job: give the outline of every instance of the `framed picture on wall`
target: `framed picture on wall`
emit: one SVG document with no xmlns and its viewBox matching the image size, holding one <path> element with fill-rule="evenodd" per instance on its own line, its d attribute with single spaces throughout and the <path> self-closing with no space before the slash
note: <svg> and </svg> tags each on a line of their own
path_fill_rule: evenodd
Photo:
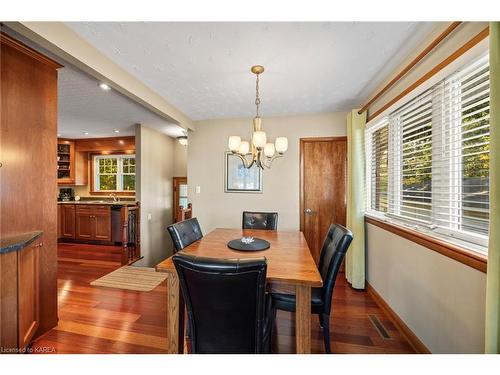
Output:
<svg viewBox="0 0 500 375">
<path fill-rule="evenodd" d="M 248 169 L 244 167 L 240 158 L 230 152 L 225 152 L 225 179 L 224 184 L 226 193 L 262 193 L 262 169 L 254 165 Z"/>
</svg>

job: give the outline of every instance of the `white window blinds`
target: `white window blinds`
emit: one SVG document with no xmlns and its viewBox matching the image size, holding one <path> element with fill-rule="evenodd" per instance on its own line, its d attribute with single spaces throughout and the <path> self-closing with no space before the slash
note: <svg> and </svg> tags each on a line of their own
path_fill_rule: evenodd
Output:
<svg viewBox="0 0 500 375">
<path fill-rule="evenodd" d="M 392 113 L 384 120 L 368 129 L 366 133 L 367 171 L 367 211 L 407 223 L 414 224 L 443 235 L 484 245 L 487 240 L 489 217 L 489 68 L 486 56 L 444 80 Z"/>
</svg>

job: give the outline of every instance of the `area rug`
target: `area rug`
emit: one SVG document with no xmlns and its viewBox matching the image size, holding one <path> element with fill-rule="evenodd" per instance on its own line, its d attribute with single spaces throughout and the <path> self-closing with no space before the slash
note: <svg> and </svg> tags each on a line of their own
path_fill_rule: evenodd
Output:
<svg viewBox="0 0 500 375">
<path fill-rule="evenodd" d="M 124 266 L 102 277 L 91 282 L 89 285 L 139 291 L 150 291 L 164 281 L 167 277 L 165 273 L 156 272 L 154 268 Z"/>
</svg>

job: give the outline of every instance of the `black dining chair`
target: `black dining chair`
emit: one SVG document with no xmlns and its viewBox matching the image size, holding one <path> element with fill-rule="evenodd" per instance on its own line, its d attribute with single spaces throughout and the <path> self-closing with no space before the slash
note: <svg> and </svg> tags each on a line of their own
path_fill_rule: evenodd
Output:
<svg viewBox="0 0 500 375">
<path fill-rule="evenodd" d="M 167 227 L 167 229 L 172 239 L 174 246 L 174 252 L 181 250 L 188 246 L 194 242 L 202 238 L 203 236 L 198 220 L 195 218 L 192 218 L 173 224 Z"/>
<path fill-rule="evenodd" d="M 244 211 L 242 221 L 242 229 L 256 229 L 273 230 L 277 230 L 278 218 L 278 212 L 254 212 Z"/>
<path fill-rule="evenodd" d="M 267 266 L 265 258 L 238 259 L 215 259 L 194 256 L 180 252 L 174 255 L 172 259 L 179 277 L 180 286 L 186 306 L 189 326 L 191 331 L 191 353 L 233 354 L 256 353 L 269 353 L 273 320 L 270 295 L 266 294 L 266 278 Z"/>
<path fill-rule="evenodd" d="M 323 284 L 322 288 L 312 288 L 311 293 L 311 313 L 315 314 L 319 314 L 319 320 L 323 331 L 325 350 L 327 353 L 331 353 L 330 342 L 330 329 L 329 325 L 330 319 L 332 296 L 337 275 L 343 260 L 353 238 L 352 232 L 339 224 L 332 224 L 328 231 L 321 250 L 319 265 L 318 267 L 322 278 Z M 295 312 L 296 304 L 296 296 L 291 294 L 272 293 L 273 305 L 273 309 L 277 309 L 286 311 Z M 276 314 L 275 310 L 272 313 Z"/>
</svg>

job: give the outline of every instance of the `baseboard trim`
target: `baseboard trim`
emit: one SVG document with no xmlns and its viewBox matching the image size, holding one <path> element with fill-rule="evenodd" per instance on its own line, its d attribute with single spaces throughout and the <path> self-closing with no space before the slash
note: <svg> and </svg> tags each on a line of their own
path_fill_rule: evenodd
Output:
<svg viewBox="0 0 500 375">
<path fill-rule="evenodd" d="M 408 341 L 412 347 L 417 353 L 422 354 L 431 354 L 431 352 L 420 340 L 394 311 L 373 287 L 366 281 L 366 290 L 374 300 L 377 304 L 388 316 L 392 322 L 400 332 Z"/>
</svg>

